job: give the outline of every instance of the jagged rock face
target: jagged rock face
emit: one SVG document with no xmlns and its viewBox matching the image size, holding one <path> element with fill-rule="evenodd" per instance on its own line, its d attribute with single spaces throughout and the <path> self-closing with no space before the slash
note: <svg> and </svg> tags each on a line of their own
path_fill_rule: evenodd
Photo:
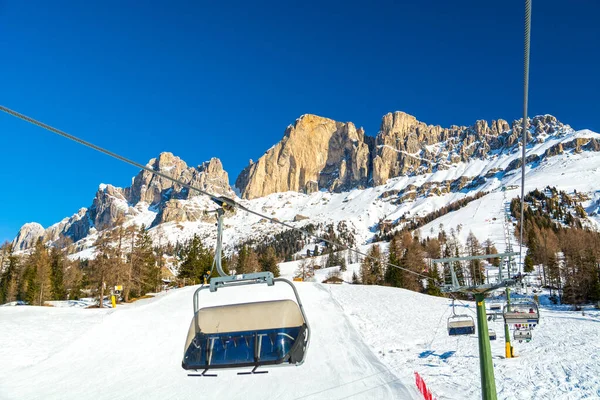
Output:
<svg viewBox="0 0 600 400">
<path fill-rule="evenodd" d="M 75 242 L 85 237 L 89 232 L 91 225 L 88 210 L 85 208 L 81 208 L 78 212 L 69 218 L 66 218 L 46 229 L 44 235 L 44 242 L 55 242 L 59 240 L 67 238 L 73 242 Z"/>
<path fill-rule="evenodd" d="M 209 161 L 204 163 L 196 168 L 187 166 L 185 162 L 171 153 L 164 152 L 157 158 L 150 160 L 147 166 L 166 175 L 213 194 L 220 195 L 232 196 L 233 192 L 229 186 L 229 178 L 219 159 L 213 158 Z M 153 174 L 144 170 L 139 173 L 133 180 L 131 187 L 125 189 L 124 194 L 129 203 L 134 204 L 144 201 L 153 207 L 174 198 L 187 199 L 201 194 L 195 191 L 191 191 L 165 178 Z"/>
<path fill-rule="evenodd" d="M 204 205 L 190 200 L 200 194 L 182 187 L 165 178 L 156 176 L 144 170 L 139 173 L 132 181 L 132 186 L 124 189 L 108 185 L 100 185 L 90 209 L 82 208 L 78 213 L 55 224 L 45 230 L 38 224 L 25 224 L 14 241 L 16 250 L 25 250 L 32 247 L 40 236 L 45 244 L 49 242 L 63 246 L 63 239 L 68 238 L 74 242 L 82 239 L 94 230 L 99 231 L 112 228 L 120 221 L 126 222 L 149 208 L 157 214 L 152 226 L 160 223 L 204 220 L 211 221 L 215 216 L 205 216 L 203 211 L 208 208 L 208 201 Z M 179 158 L 170 153 L 161 153 L 158 158 L 153 159 L 147 164 L 152 168 L 185 183 L 216 195 L 235 196 L 229 185 L 229 179 L 219 159 L 215 158 L 196 167 L 189 167 Z"/>
<path fill-rule="evenodd" d="M 175 222 L 196 221 L 201 220 L 204 214 L 205 208 L 203 209 L 196 204 L 173 199 L 166 202 L 157 217 L 156 224 L 167 222 Z"/>
<path fill-rule="evenodd" d="M 97 230 L 103 230 L 114 226 L 118 219 L 123 219 L 129 210 L 129 206 L 122 189 L 109 185 L 102 185 L 97 192 L 90 210 L 90 217 Z"/>
<path fill-rule="evenodd" d="M 252 163 L 240 174 L 235 184 L 245 198 L 250 199 L 267 195 L 275 192 L 294 191 L 309 193 L 322 189 L 336 191 L 351 187 L 364 187 L 368 183 L 370 150 L 362 128 L 356 129 L 353 123 L 343 123 L 313 115 L 304 115 L 298 119 L 294 125 L 288 127 L 282 140 L 263 155 L 256 163 Z"/>
<path fill-rule="evenodd" d="M 470 127 L 460 126 L 441 127 L 426 124 L 403 112 L 393 112 L 383 117 L 378 135 L 374 138 L 366 137 L 362 129 L 357 130 L 352 123 L 342 123 L 312 115 L 303 116 L 287 129 L 283 140 L 266 152 L 256 163 L 252 162 L 235 181 L 244 198 L 255 198 L 277 192 L 294 191 L 309 193 L 322 189 L 333 191 L 370 185 L 376 186 L 384 184 L 388 179 L 399 176 L 421 174 L 449 168 L 453 164 L 469 161 L 474 158 L 484 159 L 494 150 L 509 150 L 519 145 L 522 129 L 522 120 L 514 121 L 511 126 L 507 121 L 500 119 L 490 122 L 480 120 Z M 568 125 L 564 125 L 551 115 L 542 115 L 529 120 L 528 142 L 535 140 L 542 142 L 547 135 L 559 135 L 572 130 Z M 584 147 L 583 141 L 579 146 L 584 150 L 598 148 L 598 143 L 591 142 Z"/>
<path fill-rule="evenodd" d="M 380 131 L 376 138 L 373 159 L 372 179 L 375 186 L 383 184 L 389 179 L 398 176 L 433 172 L 459 162 L 467 162 L 474 158 L 485 158 L 490 151 L 504 148 L 508 149 L 518 144 L 522 130 L 522 120 L 513 121 L 512 128 L 507 121 L 501 119 L 492 121 L 490 126 L 487 121 L 479 120 L 471 127 L 457 126 L 446 128 L 426 124 L 401 111 L 384 115 L 381 125 Z M 551 115 L 536 116 L 529 122 L 534 134 L 528 133 L 528 142 L 537 139 L 542 140 L 543 136 L 564 132 L 571 129 L 568 125 L 564 125 Z"/>
<path fill-rule="evenodd" d="M 18 251 L 25 250 L 34 246 L 37 241 L 44 236 L 45 231 L 42 225 L 38 223 L 32 222 L 34 223 L 27 223 L 22 226 L 19 231 L 12 243 L 14 251 Z"/>
</svg>

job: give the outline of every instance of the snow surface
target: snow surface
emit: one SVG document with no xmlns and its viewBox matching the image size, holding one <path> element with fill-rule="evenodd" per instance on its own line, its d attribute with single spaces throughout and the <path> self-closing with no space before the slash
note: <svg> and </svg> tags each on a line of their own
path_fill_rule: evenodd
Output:
<svg viewBox="0 0 600 400">
<path fill-rule="evenodd" d="M 421 375 L 438 399 L 479 399 L 480 395 L 478 352 L 476 336 L 448 337 L 445 324 L 451 312 L 449 300 L 389 287 L 353 285 L 327 285 L 318 283 L 330 273 L 331 268 L 316 271 L 315 282 L 296 283 L 311 326 L 312 337 L 305 364 L 298 367 L 268 368 L 268 375 L 237 376 L 235 371 L 218 371 L 218 378 L 190 378 L 181 367 L 184 342 L 192 315 L 192 296 L 196 286 L 160 293 L 154 298 L 119 306 L 115 309 L 86 309 L 19 306 L 0 308 L 0 360 L 0 399 L 123 399 L 127 398 L 162 399 L 222 398 L 229 399 L 419 399 L 412 376 L 415 371 Z M 520 356 L 514 359 L 504 359 L 503 329 L 501 322 L 489 322 L 499 338 L 491 343 L 499 399 L 577 399 L 600 398 L 600 311 L 574 312 L 557 307 L 541 307 L 541 323 L 534 331 L 533 342 L 514 345 Z M 287 285 L 278 284 L 271 288 L 259 285 L 222 290 L 216 293 L 201 293 L 200 302 L 203 306 L 294 297 Z M 281 273 L 289 277 L 298 266 L 298 262 L 280 264 Z M 466 302 L 457 309 L 474 316 L 474 304 Z M 343 278 L 348 280 L 359 264 L 350 264 Z"/>
<path fill-rule="evenodd" d="M 54 309 L 49 307 L 4 307 L 0 312 L 0 321 L 9 320 L 10 324 L 3 324 L 0 332 L 1 358 L 10 361 L 0 367 L 0 399 L 79 399 L 83 398 L 106 399 L 183 399 L 212 398 L 235 399 L 336 399 L 349 398 L 372 399 L 393 398 L 418 399 L 412 380 L 412 371 L 395 371 L 388 368 L 369 348 L 343 311 L 340 305 L 321 284 L 302 283 L 298 285 L 313 333 L 305 364 L 299 367 L 271 368 L 267 375 L 237 376 L 234 371 L 218 372 L 218 378 L 190 378 L 181 367 L 184 342 L 192 315 L 192 295 L 196 287 L 189 287 L 160 294 L 156 297 L 109 310 Z M 207 304 L 247 301 L 249 296 L 254 302 L 272 297 L 275 291 L 278 298 L 289 297 L 291 289 L 279 284 L 269 290 L 264 287 L 250 287 L 217 292 L 212 301 L 205 301 L 203 292 L 201 303 Z"/>
</svg>

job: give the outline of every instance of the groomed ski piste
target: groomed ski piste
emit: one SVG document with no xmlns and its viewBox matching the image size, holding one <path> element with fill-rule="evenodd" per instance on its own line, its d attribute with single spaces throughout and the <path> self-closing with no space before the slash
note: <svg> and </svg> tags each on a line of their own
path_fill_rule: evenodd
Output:
<svg viewBox="0 0 600 400">
<path fill-rule="evenodd" d="M 319 283 L 329 274 L 328 268 L 316 271 L 315 282 L 295 282 L 312 328 L 312 338 L 306 361 L 302 366 L 265 368 L 269 374 L 238 376 L 236 371 L 216 371 L 218 377 L 189 377 L 181 367 L 184 342 L 192 315 L 192 297 L 197 286 L 161 292 L 153 298 L 109 309 L 94 309 L 43 307 L 0 307 L 0 399 L 196 399 L 200 398 L 253 399 L 421 399 L 413 380 L 415 371 L 421 375 L 437 399 L 477 399 L 481 397 L 477 335 L 448 337 L 446 325 L 451 309 L 449 300 L 395 288 L 344 284 L 332 285 Z M 498 335 L 498 340 L 491 341 L 498 399 L 579 399 L 600 397 L 600 311 L 589 309 L 584 313 L 542 305 L 540 325 L 535 329 L 531 343 L 513 343 L 519 358 L 505 359 L 502 322 L 489 322 Z M 277 284 L 273 287 L 257 285 L 221 290 L 216 293 L 202 293 L 200 303 L 205 306 L 294 297 L 289 286 Z M 281 263 L 282 275 L 289 277 L 297 267 L 297 262 Z M 460 312 L 474 315 L 474 304 L 458 302 Z M 346 280 L 360 266 L 353 263 L 343 275 Z"/>
</svg>

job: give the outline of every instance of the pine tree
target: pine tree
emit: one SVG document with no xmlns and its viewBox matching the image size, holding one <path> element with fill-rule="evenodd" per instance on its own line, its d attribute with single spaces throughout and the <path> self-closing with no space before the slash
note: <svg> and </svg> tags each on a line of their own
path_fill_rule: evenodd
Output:
<svg viewBox="0 0 600 400">
<path fill-rule="evenodd" d="M 371 285 L 378 284 L 382 284 L 384 280 L 384 274 L 381 251 L 379 245 L 373 245 L 366 254 L 370 257 L 365 257 L 362 262 L 360 268 L 361 280 L 362 284 Z"/>
<path fill-rule="evenodd" d="M 249 273 L 248 263 L 249 255 L 248 246 L 244 245 L 240 250 L 238 254 L 237 261 L 235 266 L 235 270 L 236 274 L 242 274 Z"/>
<path fill-rule="evenodd" d="M 484 242 L 482 246 L 484 251 L 486 255 L 497 254 L 498 254 L 498 252 L 491 239 L 489 238 L 484 241 Z M 501 261 L 499 257 L 494 257 L 496 258 L 489 259 L 491 264 L 495 267 L 499 267 Z"/>
<path fill-rule="evenodd" d="M 299 263 L 294 276 L 296 278 L 302 278 L 303 281 L 307 281 L 306 280 L 309 274 L 309 263 L 307 259 L 302 259 Z"/>
<path fill-rule="evenodd" d="M 156 255 L 154 253 L 152 240 L 144 225 L 142 225 L 138 232 L 138 239 L 134 249 L 135 257 L 139 264 L 139 276 L 136 277 L 139 282 L 141 290 L 141 295 L 150 292 L 155 292 L 159 288 L 160 282 L 160 269 L 157 265 Z"/>
<path fill-rule="evenodd" d="M 403 254 L 404 250 L 401 246 L 401 243 L 398 235 L 394 235 L 391 240 L 389 245 L 389 249 L 388 262 L 393 265 L 400 266 L 400 256 Z M 395 287 L 403 287 L 403 277 L 404 271 L 398 268 L 393 267 L 388 265 L 386 271 L 384 279 L 385 283 Z"/>
<path fill-rule="evenodd" d="M 32 254 L 27 258 L 24 279 L 25 287 L 23 291 L 27 302 L 38 305 L 43 305 L 45 301 L 51 298 L 50 263 L 48 252 L 40 237 L 36 243 Z"/>
<path fill-rule="evenodd" d="M 65 264 L 64 255 L 54 246 L 51 251 L 50 257 L 51 267 L 51 288 L 52 298 L 56 300 L 65 300 L 67 296 L 64 284 L 64 262 Z"/>
<path fill-rule="evenodd" d="M 534 271 L 534 263 L 533 259 L 529 253 L 529 250 L 528 253 L 526 256 L 524 260 L 524 272 L 526 273 L 530 273 Z"/>
<path fill-rule="evenodd" d="M 19 258 L 13 254 L 13 249 L 11 244 L 7 242 L 1 248 L 2 256 L 0 263 L 0 304 L 14 301 L 17 299 L 18 289 L 19 263 Z"/>
<path fill-rule="evenodd" d="M 194 236 L 183 251 L 183 261 L 179 269 L 178 277 L 189 279 L 193 282 L 202 282 L 204 275 L 210 271 L 212 266 L 213 258 L 209 251 L 202 245 L 200 238 L 196 234 Z"/>
<path fill-rule="evenodd" d="M 345 250 L 343 254 L 337 258 L 340 266 L 340 271 L 343 272 L 347 271 L 346 256 L 345 254 L 346 252 Z"/>
<path fill-rule="evenodd" d="M 275 277 L 281 276 L 280 274 L 277 257 L 273 248 L 273 247 L 269 246 L 259 260 L 261 265 L 262 271 L 268 272 L 272 272 Z"/>
<path fill-rule="evenodd" d="M 248 256 L 246 266 L 248 273 L 251 273 L 260 271 L 260 265 L 257 253 L 252 248 L 248 248 Z"/>
<path fill-rule="evenodd" d="M 437 283 L 440 279 L 439 274 L 437 269 L 434 264 L 434 267 L 429 268 L 427 274 L 429 278 L 427 281 L 426 293 L 433 296 L 442 296 L 441 290 Z"/>
<path fill-rule="evenodd" d="M 469 261 L 469 271 L 471 279 L 472 284 L 477 285 L 483 284 L 485 281 L 485 275 L 483 266 L 481 260 L 477 259 Z M 466 245 L 467 251 L 469 256 L 474 256 L 481 255 L 481 246 L 478 240 L 473 233 L 474 232 L 470 232 L 467 238 Z"/>
<path fill-rule="evenodd" d="M 107 230 L 98 236 L 94 244 L 96 251 L 95 258 L 90 261 L 91 277 L 90 275 L 92 286 L 99 292 L 99 307 L 104 308 L 104 297 L 106 290 L 113 283 L 114 270 L 111 270 L 111 265 L 114 261 L 115 255 L 111 244 L 112 240 L 111 232 Z"/>
<path fill-rule="evenodd" d="M 424 260 L 424 252 L 418 239 L 413 237 L 409 232 L 404 232 L 401 237 L 402 245 L 406 250 L 400 260 L 400 263 L 406 268 L 415 273 L 404 273 L 403 287 L 409 290 L 421 292 L 422 288 L 422 281 L 418 274 L 422 274 L 426 268 Z"/>
<path fill-rule="evenodd" d="M 360 283 L 357 273 L 356 275 L 356 271 L 353 271 L 352 278 L 352 284 L 358 284 Z"/>
</svg>

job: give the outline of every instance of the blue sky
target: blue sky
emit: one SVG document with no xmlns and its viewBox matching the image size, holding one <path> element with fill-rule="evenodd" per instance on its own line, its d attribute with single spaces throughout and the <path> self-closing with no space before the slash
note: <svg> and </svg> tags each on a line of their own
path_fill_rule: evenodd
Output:
<svg viewBox="0 0 600 400">
<path fill-rule="evenodd" d="M 403 110 L 430 124 L 469 125 L 478 119 L 518 119 L 522 111 L 523 2 L 450 1 L 296 2 L 177 1 L 147 2 L 18 1 L 0 0 L 0 103 L 143 163 L 163 151 L 171 151 L 193 166 L 215 156 L 221 159 L 232 183 L 250 159 L 257 159 L 282 137 L 285 127 L 302 114 L 312 113 L 363 126 L 368 135 L 376 135 L 382 115 L 390 111 Z M 36 220 L 46 227 L 90 205 L 100 182 L 127 187 L 137 170 L 3 114 L 0 118 L 0 199 L 0 240 L 13 239 L 22 223 Z M 550 113 L 577 129 L 588 128 L 600 132 L 600 24 L 600 2 L 593 0 L 561 1 L 533 1 L 530 115 Z"/>
</svg>

